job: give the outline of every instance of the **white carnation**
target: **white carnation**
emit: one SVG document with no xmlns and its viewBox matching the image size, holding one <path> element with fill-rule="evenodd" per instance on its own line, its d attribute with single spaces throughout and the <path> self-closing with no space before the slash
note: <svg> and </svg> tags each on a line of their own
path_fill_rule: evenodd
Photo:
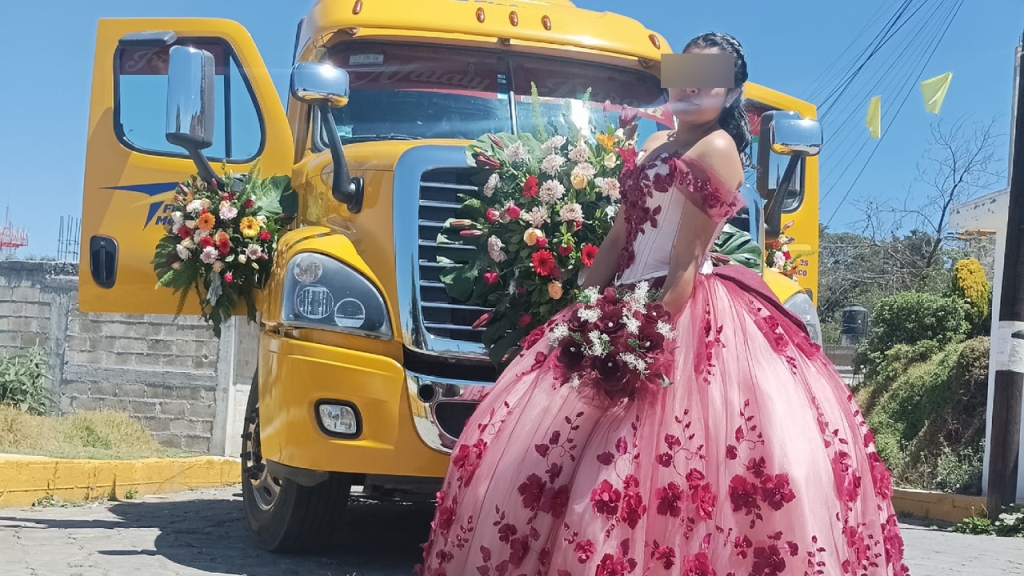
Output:
<svg viewBox="0 0 1024 576">
<path fill-rule="evenodd" d="M 560 209 L 559 217 L 562 222 L 582 222 L 584 218 L 583 211 L 581 205 L 577 203 L 572 203 L 564 206 Z"/>
<path fill-rule="evenodd" d="M 483 188 L 483 194 L 487 197 L 491 197 L 494 193 L 499 182 L 499 177 L 497 173 L 493 173 L 489 178 L 485 184 Z"/>
<path fill-rule="evenodd" d="M 572 172 L 573 175 L 580 174 L 587 178 L 589 180 L 594 177 L 596 173 L 596 169 L 589 163 L 580 163 L 575 166 Z"/>
<path fill-rule="evenodd" d="M 506 149 L 505 155 L 508 162 L 513 163 L 524 161 L 528 158 L 527 152 L 522 142 L 517 141 Z"/>
<path fill-rule="evenodd" d="M 620 185 L 618 180 L 613 178 L 597 178 L 595 182 L 601 190 L 602 195 L 613 200 L 618 200 L 620 196 Z"/>
<path fill-rule="evenodd" d="M 550 154 L 542 161 L 541 170 L 545 173 L 551 176 L 556 176 L 561 169 L 565 162 L 565 158 L 556 154 Z"/>
<path fill-rule="evenodd" d="M 217 250 L 212 246 L 204 249 L 200 257 L 203 262 L 207 264 L 213 264 L 217 259 Z"/>
<path fill-rule="evenodd" d="M 501 262 L 505 260 L 506 256 L 502 249 L 504 245 L 499 238 L 495 236 L 491 236 L 488 240 L 487 246 L 489 256 L 496 262 Z"/>
<path fill-rule="evenodd" d="M 201 200 L 193 200 L 192 202 L 188 203 L 186 207 L 186 211 L 193 215 L 197 214 L 203 209 L 203 205 Z"/>
<path fill-rule="evenodd" d="M 181 260 L 188 260 L 191 256 L 191 251 L 183 245 L 179 244 L 176 247 L 177 254 Z"/>
<path fill-rule="evenodd" d="M 521 218 L 529 223 L 533 228 L 538 228 L 549 221 L 548 211 L 544 208 L 538 206 L 533 208 L 528 212 L 522 214 Z"/>
<path fill-rule="evenodd" d="M 545 142 L 542 146 L 542 152 L 546 155 L 551 155 L 560 150 L 566 141 L 566 137 L 557 134 Z"/>
<path fill-rule="evenodd" d="M 585 144 L 581 143 L 570 150 L 569 157 L 573 162 L 580 163 L 587 162 L 590 158 L 590 152 L 588 148 Z"/>
<path fill-rule="evenodd" d="M 565 193 L 565 187 L 559 182 L 554 180 L 550 180 L 542 184 L 539 190 L 538 195 L 542 202 L 549 204 L 553 204 L 556 203 L 562 199 Z"/>
</svg>

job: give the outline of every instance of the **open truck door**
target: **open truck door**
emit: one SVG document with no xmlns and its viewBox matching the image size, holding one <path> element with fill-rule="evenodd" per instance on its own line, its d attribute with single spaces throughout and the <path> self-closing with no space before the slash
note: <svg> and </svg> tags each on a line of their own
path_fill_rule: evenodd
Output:
<svg viewBox="0 0 1024 576">
<path fill-rule="evenodd" d="M 196 160 L 181 146 L 191 133 L 205 133 L 202 153 L 219 176 L 224 162 L 233 174 L 247 173 L 257 161 L 262 175 L 290 175 L 294 148 L 292 135 L 281 100 L 251 36 L 236 22 L 218 19 L 109 19 L 99 20 L 94 65 L 84 181 L 79 292 L 79 307 L 87 313 L 174 314 L 178 300 L 168 288 L 154 289 L 158 280 L 151 264 L 156 246 L 170 219 L 176 185 L 199 171 Z M 192 82 L 204 84 L 205 103 L 183 90 L 168 95 L 168 71 L 171 52 L 174 47 L 190 47 L 194 50 L 176 50 L 176 60 L 186 51 L 200 60 L 201 68 L 190 68 Z M 200 111 L 189 119 L 205 126 L 182 126 L 182 109 Z M 199 314 L 198 301 L 188 298 L 183 314 Z M 177 125 L 170 119 L 172 107 L 177 109 Z M 186 69 L 177 63 L 176 74 Z"/>
</svg>

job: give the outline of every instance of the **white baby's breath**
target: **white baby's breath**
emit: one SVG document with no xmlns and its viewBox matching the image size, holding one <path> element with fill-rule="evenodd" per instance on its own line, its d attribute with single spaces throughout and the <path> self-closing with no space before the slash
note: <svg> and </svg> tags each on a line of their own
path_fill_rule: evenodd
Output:
<svg viewBox="0 0 1024 576">
<path fill-rule="evenodd" d="M 610 340 L 608 336 L 597 330 L 593 330 L 588 335 L 589 344 L 585 347 L 585 353 L 590 356 L 600 357 L 603 356 L 610 347 Z"/>
<path fill-rule="evenodd" d="M 600 318 L 601 314 L 600 310 L 596 308 L 580 308 L 577 313 L 580 318 L 586 322 L 591 323 L 597 322 Z"/>
<path fill-rule="evenodd" d="M 581 297 L 581 301 L 588 305 L 596 302 L 600 295 L 600 292 L 598 288 L 592 286 L 583 291 Z"/>
<path fill-rule="evenodd" d="M 663 321 L 659 321 L 656 328 L 658 332 L 667 339 L 670 340 L 674 339 L 677 335 L 676 332 L 671 325 Z"/>
<path fill-rule="evenodd" d="M 622 322 L 625 326 L 627 331 L 632 334 L 638 334 L 641 324 L 641 320 L 632 314 L 627 314 L 623 316 Z"/>
<path fill-rule="evenodd" d="M 626 352 L 619 355 L 619 358 L 624 362 L 635 372 L 642 376 L 646 376 L 648 369 L 648 361 L 642 357 L 631 352 Z"/>
<path fill-rule="evenodd" d="M 569 335 L 569 329 L 567 325 L 563 323 L 559 323 L 552 327 L 552 328 L 548 334 L 549 343 L 554 347 L 559 345 L 563 339 Z"/>
</svg>

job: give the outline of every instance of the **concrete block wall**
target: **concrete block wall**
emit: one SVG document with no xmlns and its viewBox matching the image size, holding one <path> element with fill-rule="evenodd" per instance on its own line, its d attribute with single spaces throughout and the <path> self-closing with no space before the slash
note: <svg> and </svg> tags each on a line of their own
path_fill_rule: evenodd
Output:
<svg viewBox="0 0 1024 576">
<path fill-rule="evenodd" d="M 0 267 L 0 352 L 17 353 L 38 343 L 46 351 L 56 407 L 60 413 L 108 408 L 126 411 L 142 423 L 161 444 L 173 448 L 218 455 L 239 453 L 238 443 L 227 443 L 228 438 L 238 438 L 249 383 L 255 368 L 257 328 L 244 320 L 227 324 L 221 342 L 199 317 L 145 316 L 82 313 L 77 306 L 77 269 L 75 265 L 34 262 L 1 262 Z"/>
</svg>

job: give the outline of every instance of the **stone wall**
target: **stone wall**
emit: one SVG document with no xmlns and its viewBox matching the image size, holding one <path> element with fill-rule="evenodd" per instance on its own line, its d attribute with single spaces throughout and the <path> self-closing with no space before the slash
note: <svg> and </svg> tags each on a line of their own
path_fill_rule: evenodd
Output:
<svg viewBox="0 0 1024 576">
<path fill-rule="evenodd" d="M 196 317 L 146 316 L 81 313 L 77 306 L 77 265 L 36 262 L 1 262 L 0 267 L 0 352 L 15 353 L 37 344 L 46 350 L 57 411 L 61 413 L 107 408 L 123 410 L 135 416 L 164 446 L 198 452 L 236 455 L 241 416 L 256 362 L 256 328 L 244 321 L 226 324 L 223 341 L 218 341 L 204 322 Z"/>
</svg>

